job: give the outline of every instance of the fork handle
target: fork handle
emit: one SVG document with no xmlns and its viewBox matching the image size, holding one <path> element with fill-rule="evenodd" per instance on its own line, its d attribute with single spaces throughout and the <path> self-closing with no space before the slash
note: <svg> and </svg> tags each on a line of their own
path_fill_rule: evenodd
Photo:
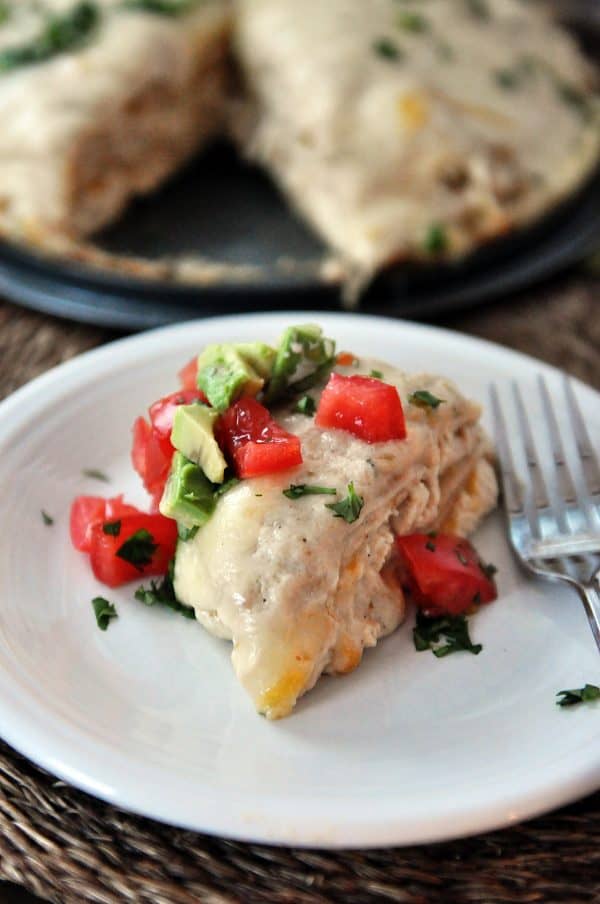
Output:
<svg viewBox="0 0 600 904">
<path fill-rule="evenodd" d="M 583 602 L 587 617 L 599 651 L 600 651 L 600 593 L 595 583 L 578 584 L 577 587 Z"/>
</svg>

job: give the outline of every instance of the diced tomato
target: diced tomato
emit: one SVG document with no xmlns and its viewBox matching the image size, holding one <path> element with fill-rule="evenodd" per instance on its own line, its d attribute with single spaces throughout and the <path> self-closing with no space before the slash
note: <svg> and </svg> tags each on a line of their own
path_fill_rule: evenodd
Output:
<svg viewBox="0 0 600 904">
<path fill-rule="evenodd" d="M 245 478 L 274 473 L 294 467 L 302 463 L 301 445 L 298 437 L 286 431 L 273 420 L 268 410 L 253 398 L 241 398 L 223 414 L 216 425 L 216 436 L 225 453 L 233 463 L 238 477 Z"/>
<path fill-rule="evenodd" d="M 126 516 L 139 514 L 140 510 L 136 507 L 123 501 L 123 493 L 117 496 L 107 499 L 105 507 L 104 520 L 109 521 L 117 520 Z"/>
<path fill-rule="evenodd" d="M 356 360 L 355 356 L 349 352 L 340 352 L 336 358 L 336 363 L 340 366 L 351 366 Z"/>
<path fill-rule="evenodd" d="M 194 356 L 178 373 L 178 377 L 183 390 L 193 390 L 197 389 L 198 362 L 198 358 Z"/>
<path fill-rule="evenodd" d="M 149 409 L 150 420 L 152 427 L 161 439 L 170 439 L 175 411 L 178 405 L 185 404 L 190 404 L 196 401 L 208 402 L 206 397 L 202 391 L 197 389 L 184 389 L 170 394 L 160 399 L 151 405 Z"/>
<path fill-rule="evenodd" d="M 444 614 L 457 615 L 465 612 L 476 605 L 493 601 L 497 596 L 496 586 L 471 543 L 466 539 L 453 535 L 440 533 L 436 535 L 418 534 L 397 537 L 396 542 L 399 553 L 402 582 L 407 585 L 416 604 L 430 617 Z"/>
<path fill-rule="evenodd" d="M 142 479 L 145 488 L 152 498 L 153 509 L 157 510 L 169 471 L 174 451 L 170 438 L 175 411 L 178 405 L 191 403 L 195 401 L 206 401 L 205 395 L 199 389 L 183 389 L 157 400 L 149 409 L 150 424 L 142 417 L 137 418 L 133 426 L 133 442 L 131 456 L 134 468 Z"/>
<path fill-rule="evenodd" d="M 319 427 L 343 429 L 369 443 L 383 442 L 407 437 L 402 405 L 396 388 L 377 379 L 356 375 L 344 376 L 333 372 L 320 398 L 315 422 Z"/>
<path fill-rule="evenodd" d="M 70 514 L 70 535 L 73 546 L 78 550 L 89 552 L 92 526 L 105 518 L 106 499 L 100 497 L 84 496 L 79 496 L 72 502 Z"/>
<path fill-rule="evenodd" d="M 94 525 L 117 520 L 127 515 L 137 514 L 139 510 L 132 506 L 123 502 L 123 495 L 108 499 L 101 497 L 79 496 L 72 502 L 70 514 L 70 536 L 74 547 L 81 551 L 90 552 L 91 532 Z"/>
<path fill-rule="evenodd" d="M 133 466 L 142 479 L 145 489 L 154 499 L 161 496 L 169 471 L 174 450 L 169 439 L 162 438 L 157 434 L 143 417 L 138 417 L 134 423 L 133 430 L 133 442 L 131 455 Z"/>
<path fill-rule="evenodd" d="M 112 588 L 144 576 L 165 574 L 175 551 L 177 539 L 177 525 L 175 521 L 158 514 L 139 513 L 122 517 L 119 535 L 115 536 L 104 532 L 102 524 L 95 524 L 91 529 L 90 561 L 95 578 Z M 134 556 L 138 553 L 138 565 L 121 556 L 119 552 L 125 543 L 141 530 L 148 532 L 149 537 L 134 539 Z"/>
</svg>

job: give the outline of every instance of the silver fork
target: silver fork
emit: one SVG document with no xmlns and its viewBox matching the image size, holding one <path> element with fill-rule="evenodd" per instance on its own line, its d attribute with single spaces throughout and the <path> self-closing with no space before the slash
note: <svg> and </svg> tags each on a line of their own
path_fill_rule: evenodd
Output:
<svg viewBox="0 0 600 904">
<path fill-rule="evenodd" d="M 578 456 L 568 463 L 564 444 L 546 383 L 539 375 L 538 384 L 553 461 L 552 481 L 545 480 L 522 394 L 516 382 L 511 384 L 519 431 L 510 435 L 497 386 L 491 385 L 490 390 L 498 459 L 502 482 L 504 506 L 511 545 L 519 560 L 527 570 L 535 575 L 555 581 L 565 582 L 577 590 L 582 600 L 599 652 L 600 643 L 600 467 L 570 381 L 565 376 L 563 388 Z M 517 475 L 513 452 L 518 442 L 526 464 L 527 481 Z M 575 467 L 579 469 L 579 481 L 574 480 Z"/>
</svg>

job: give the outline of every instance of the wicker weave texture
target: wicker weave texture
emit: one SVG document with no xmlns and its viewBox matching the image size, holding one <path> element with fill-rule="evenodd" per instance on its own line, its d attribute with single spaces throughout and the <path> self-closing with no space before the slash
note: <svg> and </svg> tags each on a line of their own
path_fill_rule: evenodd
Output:
<svg viewBox="0 0 600 904">
<path fill-rule="evenodd" d="M 324 852 L 253 845 L 231 842 L 183 831 L 129 815 L 64 785 L 29 763 L 5 745 L 0 745 L 0 869 L 3 876 L 58 904 L 80 904 L 83 900 L 97 904 L 193 904 L 200 901 L 209 904 L 324 904 L 331 901 L 341 904 L 417 904 L 467 902 L 493 904 L 532 904 L 537 901 L 558 904 L 591 904 L 600 901 L 600 794 L 568 809 L 507 830 L 444 844 L 370 851 Z"/>
</svg>

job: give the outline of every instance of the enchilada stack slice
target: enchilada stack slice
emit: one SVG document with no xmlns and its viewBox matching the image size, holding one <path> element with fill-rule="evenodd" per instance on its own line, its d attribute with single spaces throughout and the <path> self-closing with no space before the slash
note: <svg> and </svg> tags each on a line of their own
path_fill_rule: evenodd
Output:
<svg viewBox="0 0 600 904">
<path fill-rule="evenodd" d="M 600 139 L 598 108 L 589 69 L 572 38 L 545 16 L 541 5 L 510 0 L 403 0 L 372 0 L 368 3 L 351 0 L 237 0 L 236 47 L 250 95 L 242 142 L 250 156 L 267 166 L 291 202 L 345 264 L 346 274 L 362 283 L 383 266 L 399 260 L 461 255 L 546 213 L 576 189 L 597 164 Z"/>
<path fill-rule="evenodd" d="M 443 528 L 463 535 L 473 530 L 481 517 L 495 505 L 497 491 L 488 442 L 479 424 L 480 408 L 463 397 L 449 381 L 423 374 L 410 376 L 379 362 L 357 359 L 348 367 L 335 368 L 342 375 L 378 373 L 381 380 L 398 388 L 406 421 L 407 438 L 368 443 L 344 430 L 318 427 L 314 418 L 295 411 L 296 401 L 272 411 L 279 425 L 301 439 L 303 463 L 297 468 L 268 476 L 244 479 L 220 498 L 213 515 L 191 540 L 179 543 L 173 579 L 178 600 L 195 608 L 196 616 L 210 633 L 233 641 L 232 660 L 235 672 L 258 711 L 273 719 L 289 714 L 300 696 L 310 689 L 323 673 L 344 674 L 359 665 L 363 650 L 394 630 L 405 617 L 405 601 L 395 570 L 394 536 Z M 342 499 L 351 485 L 363 504 L 355 519 L 338 518 L 328 503 Z M 337 495 L 303 495 L 293 499 L 283 494 L 293 484 L 335 489 Z M 434 408 L 413 403 L 424 393 L 445 401 Z M 310 393 L 318 401 L 322 385 Z"/>
<path fill-rule="evenodd" d="M 77 238 L 91 234 L 115 218 L 132 198 L 152 190 L 222 126 L 228 73 L 229 11 L 226 0 L 166 0 L 160 4 L 138 0 L 40 0 L 9 0 L 1 5 L 4 13 L 0 26 L 0 213 L 6 230 L 34 241 L 50 230 Z"/>
</svg>

